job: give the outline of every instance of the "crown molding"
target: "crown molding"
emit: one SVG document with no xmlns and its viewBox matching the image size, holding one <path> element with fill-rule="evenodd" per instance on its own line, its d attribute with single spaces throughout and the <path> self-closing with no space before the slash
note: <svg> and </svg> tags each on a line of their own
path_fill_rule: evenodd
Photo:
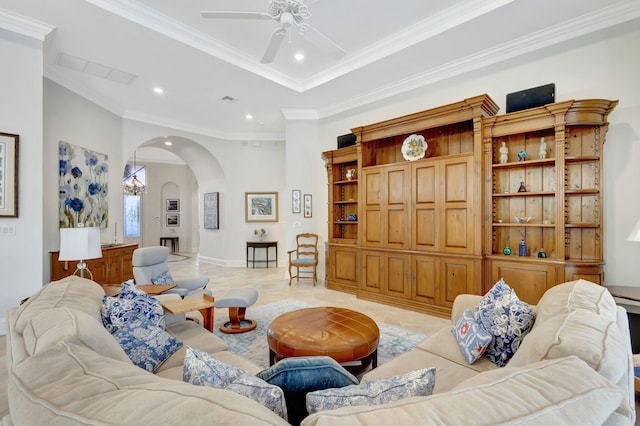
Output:
<svg viewBox="0 0 640 426">
<path fill-rule="evenodd" d="M 318 120 L 319 116 L 317 110 L 311 109 L 281 109 L 286 121 L 297 121 Z"/>
<path fill-rule="evenodd" d="M 267 79 L 301 93 L 303 89 L 299 81 L 275 70 L 267 67 L 240 51 L 207 35 L 156 11 L 140 3 L 132 2 L 128 0 L 84 0 L 95 6 L 99 7 L 123 18 L 206 53 Z"/>
<path fill-rule="evenodd" d="M 4 9 L 0 9 L 0 28 L 16 33 L 42 41 L 44 41 L 46 36 L 53 31 L 57 27 L 18 14 Z"/>
<path fill-rule="evenodd" d="M 359 107 L 413 90 L 522 55 L 589 34 L 600 30 L 636 19 L 640 17 L 640 0 L 629 0 L 545 29 L 532 34 L 442 65 L 410 77 L 345 100 L 329 107 L 318 110 L 318 116 L 321 120 Z"/>
</svg>

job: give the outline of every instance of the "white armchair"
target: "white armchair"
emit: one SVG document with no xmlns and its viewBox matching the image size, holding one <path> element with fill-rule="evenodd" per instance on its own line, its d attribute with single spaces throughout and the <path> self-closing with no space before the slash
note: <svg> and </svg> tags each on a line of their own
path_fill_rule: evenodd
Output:
<svg viewBox="0 0 640 426">
<path fill-rule="evenodd" d="M 200 297 L 203 293 L 212 294 L 205 288 L 209 281 L 209 278 L 198 278 L 175 280 L 170 275 L 167 261 L 170 251 L 168 247 L 163 246 L 141 247 L 134 251 L 132 260 L 133 266 L 133 273 L 136 284 L 140 285 L 149 284 L 176 284 L 175 288 L 164 293 L 169 294 L 174 293 L 184 297 L 192 297 L 200 295 Z"/>
</svg>

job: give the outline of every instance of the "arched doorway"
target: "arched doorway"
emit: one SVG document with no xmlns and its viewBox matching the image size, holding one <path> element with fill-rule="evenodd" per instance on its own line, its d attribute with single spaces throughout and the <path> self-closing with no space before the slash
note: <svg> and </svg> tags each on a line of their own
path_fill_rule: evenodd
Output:
<svg viewBox="0 0 640 426">
<path fill-rule="evenodd" d="M 161 237 L 178 237 L 180 252 L 205 254 L 211 246 L 211 240 L 219 240 L 224 238 L 224 232 L 207 232 L 206 244 L 202 245 L 203 195 L 209 187 L 219 191 L 225 191 L 224 173 L 219 162 L 211 152 L 195 140 L 178 136 L 163 136 L 150 139 L 142 143 L 129 154 L 127 163 L 133 163 L 135 153 L 137 166 L 145 168 L 145 191 L 138 196 L 140 235 L 136 237 L 125 237 L 125 242 L 134 242 L 142 246 L 158 245 Z M 126 200 L 123 204 L 126 210 L 128 205 Z"/>
</svg>

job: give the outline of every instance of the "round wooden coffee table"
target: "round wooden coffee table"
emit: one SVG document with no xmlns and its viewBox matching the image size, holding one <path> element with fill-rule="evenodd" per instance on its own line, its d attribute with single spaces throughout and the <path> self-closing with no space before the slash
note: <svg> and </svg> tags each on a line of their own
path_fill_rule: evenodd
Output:
<svg viewBox="0 0 640 426">
<path fill-rule="evenodd" d="M 296 310 L 283 314 L 272 321 L 268 328 L 267 335 L 269 350 L 270 365 L 283 358 L 305 356 L 329 356 L 341 364 L 354 375 L 360 375 L 369 368 L 377 368 L 377 348 L 380 334 L 377 324 L 369 317 L 361 313 L 349 309 L 334 307 L 316 307 Z"/>
</svg>

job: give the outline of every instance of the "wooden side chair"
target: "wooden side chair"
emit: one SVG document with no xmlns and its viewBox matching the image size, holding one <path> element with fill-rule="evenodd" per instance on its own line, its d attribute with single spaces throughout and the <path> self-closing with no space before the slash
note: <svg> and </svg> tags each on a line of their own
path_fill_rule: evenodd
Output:
<svg viewBox="0 0 640 426">
<path fill-rule="evenodd" d="M 301 277 L 312 278 L 314 287 L 317 280 L 318 250 L 318 234 L 304 233 L 296 235 L 296 249 L 288 251 L 289 262 L 289 266 L 288 270 L 290 275 L 289 286 L 291 286 L 291 282 L 294 277 L 298 282 Z M 295 276 L 291 270 L 296 269 Z M 305 274 L 304 276 L 300 274 Z"/>
</svg>

